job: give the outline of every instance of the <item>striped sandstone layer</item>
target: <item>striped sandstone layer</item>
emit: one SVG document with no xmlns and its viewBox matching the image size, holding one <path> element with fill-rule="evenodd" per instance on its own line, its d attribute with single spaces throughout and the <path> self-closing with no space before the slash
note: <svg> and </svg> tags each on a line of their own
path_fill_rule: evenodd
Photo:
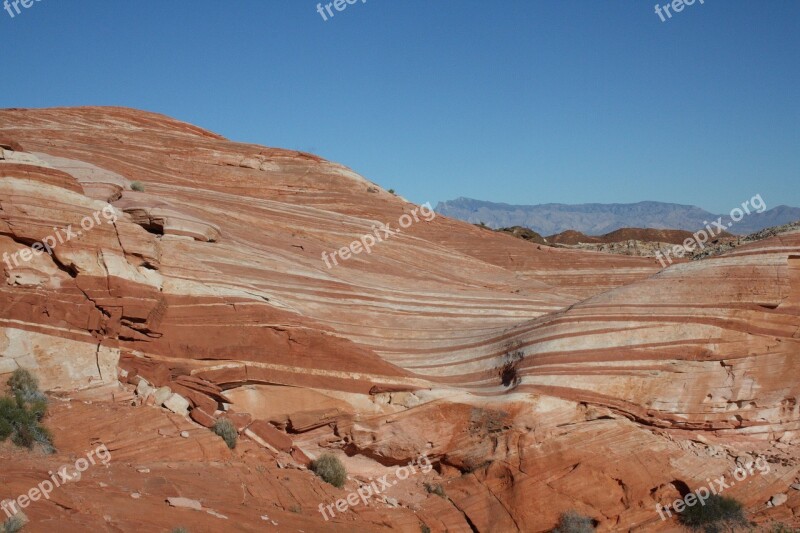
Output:
<svg viewBox="0 0 800 533">
<path fill-rule="evenodd" d="M 798 471 L 792 445 L 797 442 L 798 265 L 800 242 L 793 233 L 743 247 L 730 256 L 660 270 L 655 260 L 544 247 L 442 217 L 422 221 L 330 270 L 321 258 L 387 223 L 396 230 L 398 219 L 416 207 L 341 166 L 308 154 L 231 142 L 204 130 L 158 115 L 116 107 L 0 111 L 0 252 L 12 254 L 111 205 L 116 216 L 26 263 L 4 270 L 6 282 L 0 289 L 0 374 L 20 366 L 35 368 L 45 387 L 74 407 L 52 411 L 59 453 L 81 455 L 87 430 L 121 458 L 103 482 L 123 494 L 142 474 L 124 463 L 147 464 L 170 489 L 143 488 L 139 498 L 110 498 L 83 482 L 63 491 L 79 501 L 68 514 L 52 503 L 29 508 L 31 519 L 83 526 L 105 524 L 127 531 L 131 512 L 146 514 L 154 529 L 189 524 L 192 531 L 219 528 L 219 516 L 177 513 L 162 498 L 181 495 L 202 500 L 246 531 L 264 527 L 263 513 L 304 530 L 418 530 L 421 522 L 435 531 L 547 531 L 562 511 L 574 508 L 596 519 L 601 529 L 670 527 L 655 514 L 655 503 L 671 501 L 684 485 L 694 487 L 725 472 L 742 453 L 764 453 L 776 461 L 771 473 L 754 477 L 738 496 L 763 520 L 762 503 L 794 481 Z M 160 425 L 193 423 L 145 406 L 131 407 L 130 385 L 117 383 L 117 367 L 185 395 L 198 413 L 226 407 L 287 433 L 292 457 L 249 441 L 230 453 L 205 429 L 173 442 Z M 389 503 L 363 506 L 324 522 L 316 506 L 346 496 L 302 470 L 305 459 L 330 448 L 342 456 L 351 474 L 348 490 L 425 452 L 438 465 L 435 472 L 409 480 Z M 221 461 L 235 465 L 213 475 L 219 485 L 248 488 L 245 500 L 191 475 Z M 789 522 L 800 501 L 791 491 L 788 503 L 767 513 Z M 254 474 L 264 470 L 270 476 L 292 471 L 283 488 Z M 444 485 L 447 499 L 425 492 L 422 480 Z M 266 428 L 253 438 L 280 446 L 281 439 Z M 2 479 L 17 486 L 27 459 L 18 458 L 21 471 Z M 141 193 L 129 189 L 134 180 L 145 186 Z"/>
</svg>

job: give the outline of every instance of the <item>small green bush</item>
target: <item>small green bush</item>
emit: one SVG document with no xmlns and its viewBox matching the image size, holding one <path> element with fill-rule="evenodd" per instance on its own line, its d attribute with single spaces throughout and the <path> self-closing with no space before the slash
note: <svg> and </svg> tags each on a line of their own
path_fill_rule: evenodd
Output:
<svg viewBox="0 0 800 533">
<path fill-rule="evenodd" d="M 552 533 L 591 533 L 595 531 L 595 528 L 591 519 L 591 518 L 581 515 L 574 511 L 569 511 L 562 514 L 556 528 L 552 530 Z"/>
<path fill-rule="evenodd" d="M 229 448 L 233 450 L 236 446 L 238 435 L 235 425 L 228 419 L 222 418 L 215 422 L 213 429 L 214 433 L 223 438 Z"/>
<path fill-rule="evenodd" d="M 132 181 L 130 185 L 131 190 L 139 192 L 145 192 L 145 185 L 138 181 Z"/>
<path fill-rule="evenodd" d="M 47 403 L 47 397 L 40 391 L 37 378 L 27 369 L 18 368 L 12 374 L 7 383 L 7 387 L 13 396 L 22 398 L 25 402 L 36 403 L 40 402 Z"/>
<path fill-rule="evenodd" d="M 393 194 L 397 194 L 396 193 L 394 189 L 389 189 L 388 191 L 389 193 L 395 195 Z"/>
<path fill-rule="evenodd" d="M 326 482 L 338 488 L 342 488 L 344 486 L 347 476 L 345 467 L 337 457 L 331 454 L 324 454 L 319 458 L 311 463 L 311 469 L 312 471 Z"/>
<path fill-rule="evenodd" d="M 25 523 L 21 517 L 17 516 L 13 516 L 2 524 L 2 533 L 16 533 L 23 529 Z"/>
<path fill-rule="evenodd" d="M 422 524 L 420 528 L 421 529 L 421 533 L 431 533 L 431 528 L 424 524 Z"/>
<path fill-rule="evenodd" d="M 8 381 L 7 385 L 13 394 L 32 395 L 40 394 L 39 389 L 38 381 L 30 371 L 21 368 L 14 371 Z"/>
<path fill-rule="evenodd" d="M 793 528 L 782 523 L 772 523 L 769 529 L 763 530 L 767 533 L 800 533 L 800 529 Z"/>
<path fill-rule="evenodd" d="M 12 396 L 0 397 L 0 442 L 4 441 L 10 437 L 15 445 L 32 449 L 36 443 L 40 444 L 46 453 L 52 453 L 56 450 L 52 447 L 52 434 L 40 423 L 47 412 L 47 397 L 39 391 L 37 379 L 28 371 L 23 369 L 18 369 L 12 375 L 7 385 Z"/>
<path fill-rule="evenodd" d="M 188 533 L 188 531 L 186 528 L 182 527 L 178 527 L 178 528 L 173 529 L 171 533 Z"/>
<path fill-rule="evenodd" d="M 704 505 L 699 503 L 687 508 L 678 515 L 679 521 L 685 526 L 691 529 L 708 533 L 720 533 L 738 526 L 746 526 L 747 522 L 744 513 L 742 504 L 733 498 L 716 495 L 712 495 L 706 500 Z"/>
</svg>

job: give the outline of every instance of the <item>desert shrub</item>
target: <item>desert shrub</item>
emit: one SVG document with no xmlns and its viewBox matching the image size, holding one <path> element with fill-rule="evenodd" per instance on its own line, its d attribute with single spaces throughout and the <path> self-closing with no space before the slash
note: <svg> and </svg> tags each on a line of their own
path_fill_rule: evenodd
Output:
<svg viewBox="0 0 800 533">
<path fill-rule="evenodd" d="M 393 194 L 397 194 L 396 193 L 394 189 L 389 189 L 388 191 L 389 193 L 395 195 Z"/>
<path fill-rule="evenodd" d="M 52 437 L 50 433 L 41 423 L 47 411 L 47 397 L 39 391 L 37 379 L 27 370 L 18 369 L 12 375 L 7 384 L 11 396 L 0 397 L 0 442 L 10 438 L 15 445 L 32 449 L 38 442 L 46 453 L 52 453 L 56 450 L 52 447 Z"/>
<path fill-rule="evenodd" d="M 345 467 L 337 457 L 331 454 L 324 454 L 319 458 L 311 463 L 311 469 L 314 473 L 328 483 L 338 488 L 343 488 L 347 476 Z"/>
<path fill-rule="evenodd" d="M 2 524 L 2 533 L 16 533 L 23 529 L 25 522 L 21 517 L 17 516 L 13 516 Z"/>
<path fill-rule="evenodd" d="M 188 530 L 185 528 L 183 527 L 179 527 L 172 530 L 171 533 L 188 533 Z"/>
<path fill-rule="evenodd" d="M 595 527 L 591 518 L 581 515 L 574 511 L 569 511 L 562 514 L 556 528 L 552 530 L 552 533 L 591 533 L 595 531 Z"/>
<path fill-rule="evenodd" d="M 444 489 L 441 484 L 435 484 L 425 483 L 424 485 L 427 492 L 430 493 L 435 494 L 443 498 L 446 498 L 446 494 Z"/>
<path fill-rule="evenodd" d="M 138 181 L 132 181 L 130 185 L 131 190 L 139 192 L 145 192 L 145 185 Z"/>
<path fill-rule="evenodd" d="M 17 369 L 12 374 L 8 381 L 7 386 L 13 394 L 21 394 L 26 401 L 33 399 L 45 398 L 39 390 L 38 381 L 32 373 L 25 369 Z"/>
<path fill-rule="evenodd" d="M 15 445 L 32 449 L 35 443 L 40 443 L 47 453 L 52 453 L 52 438 L 48 430 L 40 424 L 46 410 L 45 404 L 37 403 L 33 405 L 25 403 L 21 396 L 0 398 L 0 441 L 4 441 L 10 437 Z"/>
<path fill-rule="evenodd" d="M 421 532 L 422 533 L 431 533 L 431 528 L 424 524 L 422 524 L 420 528 Z"/>
<path fill-rule="evenodd" d="M 236 428 L 232 422 L 229 419 L 223 418 L 216 421 L 213 427 L 213 432 L 222 438 L 230 449 L 235 449 L 238 436 Z"/>
<path fill-rule="evenodd" d="M 748 525 L 745 517 L 742 504 L 733 498 L 716 495 L 712 495 L 706 500 L 704 505 L 699 503 L 687 508 L 678 515 L 679 521 L 685 526 L 691 529 L 708 533 L 720 533 L 738 526 Z"/>
<path fill-rule="evenodd" d="M 767 533 L 800 533 L 800 529 L 793 528 L 782 523 L 772 523 L 768 528 L 764 530 Z"/>
</svg>

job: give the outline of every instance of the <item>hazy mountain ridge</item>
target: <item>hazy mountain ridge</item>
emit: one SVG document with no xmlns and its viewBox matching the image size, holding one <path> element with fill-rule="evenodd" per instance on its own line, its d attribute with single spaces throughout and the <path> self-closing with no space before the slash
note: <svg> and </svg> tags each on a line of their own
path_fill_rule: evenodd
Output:
<svg viewBox="0 0 800 533">
<path fill-rule="evenodd" d="M 646 201 L 630 204 L 607 204 L 595 203 L 570 205 L 564 204 L 515 205 L 477 200 L 462 197 L 450 201 L 440 202 L 435 209 L 440 214 L 473 223 L 483 222 L 495 229 L 503 227 L 524 226 L 544 235 L 551 235 L 574 229 L 589 235 L 601 235 L 623 228 L 673 229 L 694 231 L 719 218 L 727 219 L 728 214 L 714 214 L 696 206 L 650 201 Z M 728 230 L 736 234 L 747 234 L 770 227 L 789 223 L 800 219 L 800 208 L 780 205 L 760 213 L 752 212 Z M 768 199 L 764 199 L 769 208 Z"/>
</svg>

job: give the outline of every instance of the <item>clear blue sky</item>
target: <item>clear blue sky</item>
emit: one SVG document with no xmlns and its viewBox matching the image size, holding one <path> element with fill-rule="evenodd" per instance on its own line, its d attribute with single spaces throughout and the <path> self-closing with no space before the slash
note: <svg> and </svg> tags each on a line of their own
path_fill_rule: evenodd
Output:
<svg viewBox="0 0 800 533">
<path fill-rule="evenodd" d="M 510 203 L 671 201 L 724 213 L 759 192 L 770 206 L 800 203 L 800 1 L 699 0 L 663 23 L 654 12 L 655 0 L 509 0 L 369 0 L 354 4 L 325 23 L 311 0 L 166 1 L 40 0 L 14 18 L 0 10 L 2 49 L 0 107 L 44 107 L 70 105 L 122 105 L 165 113 L 237 140 L 310 151 L 347 165 L 376 182 L 422 204 L 463 196 Z"/>
</svg>

